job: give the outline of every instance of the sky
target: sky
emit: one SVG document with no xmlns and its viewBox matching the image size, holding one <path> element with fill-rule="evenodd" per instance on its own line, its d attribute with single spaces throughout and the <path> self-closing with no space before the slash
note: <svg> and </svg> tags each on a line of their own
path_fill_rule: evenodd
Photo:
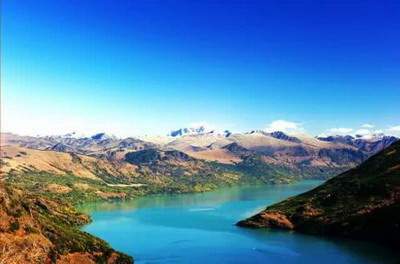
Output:
<svg viewBox="0 0 400 264">
<path fill-rule="evenodd" d="M 259 129 L 301 130 L 315 135 L 383 132 L 400 135 L 400 1 L 337 0 L 315 1 L 308 0 L 276 1 L 203 0 L 195 1 L 176 0 L 144 1 L 102 0 L 85 1 L 77 0 L 2 0 L 1 13 L 1 130 L 26 135 L 63 134 L 74 131 L 85 134 L 103 131 L 121 136 L 164 134 L 173 129 L 203 123 L 221 130 L 226 129 L 237 132 Z"/>
</svg>

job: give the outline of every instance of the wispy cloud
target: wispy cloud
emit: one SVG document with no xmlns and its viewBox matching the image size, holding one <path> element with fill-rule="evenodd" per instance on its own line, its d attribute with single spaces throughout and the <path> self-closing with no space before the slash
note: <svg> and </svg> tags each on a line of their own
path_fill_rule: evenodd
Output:
<svg viewBox="0 0 400 264">
<path fill-rule="evenodd" d="M 274 120 L 276 121 L 272 121 L 270 124 L 269 123 L 265 129 L 266 132 L 269 132 L 280 131 L 288 133 L 293 132 L 297 132 L 304 131 L 304 129 L 301 123 L 294 122 L 285 120 Z"/>
<path fill-rule="evenodd" d="M 394 125 L 396 126 L 392 126 L 386 129 L 386 132 L 387 134 L 395 136 L 400 137 L 400 125 Z"/>
<path fill-rule="evenodd" d="M 351 128 L 339 127 L 337 128 L 332 128 L 327 130 L 325 134 L 330 135 L 346 135 L 352 132 L 354 130 Z"/>
<path fill-rule="evenodd" d="M 364 128 L 359 128 L 361 129 L 357 129 L 354 134 L 356 135 L 367 136 L 365 135 L 370 135 L 375 133 L 375 131 L 372 131 L 368 129 Z"/>
<path fill-rule="evenodd" d="M 400 132 L 400 125 L 396 125 L 398 126 L 393 126 L 388 128 L 388 131 L 396 132 Z"/>
<path fill-rule="evenodd" d="M 370 129 L 376 127 L 374 125 L 367 123 L 364 124 L 360 126 L 363 128 L 365 128 Z"/>
<path fill-rule="evenodd" d="M 329 135 L 351 135 L 355 136 L 356 135 L 361 136 L 365 138 L 372 137 L 375 135 L 380 134 L 385 134 L 389 135 L 400 136 L 400 125 L 392 126 L 386 129 L 376 128 L 376 126 L 371 124 L 366 123 L 359 126 L 361 127 L 356 128 L 344 127 L 332 128 L 325 131 L 322 135 L 326 136 Z"/>
</svg>

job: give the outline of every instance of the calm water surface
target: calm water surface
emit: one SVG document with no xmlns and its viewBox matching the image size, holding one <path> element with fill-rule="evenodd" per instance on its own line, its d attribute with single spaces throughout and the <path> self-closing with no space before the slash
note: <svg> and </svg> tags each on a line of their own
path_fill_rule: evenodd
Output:
<svg viewBox="0 0 400 264">
<path fill-rule="evenodd" d="M 93 222 L 82 229 L 107 241 L 116 249 L 133 256 L 136 263 L 336 263 L 395 263 L 397 259 L 395 255 L 381 247 L 367 243 L 346 240 L 328 239 L 300 234 L 295 232 L 258 230 L 247 229 L 236 227 L 234 223 L 259 211 L 265 206 L 310 189 L 321 183 L 320 181 L 305 181 L 292 185 L 238 187 L 226 188 L 214 192 L 195 194 L 149 196 L 126 202 L 94 204 L 85 205 L 81 209 L 92 216 Z"/>
</svg>

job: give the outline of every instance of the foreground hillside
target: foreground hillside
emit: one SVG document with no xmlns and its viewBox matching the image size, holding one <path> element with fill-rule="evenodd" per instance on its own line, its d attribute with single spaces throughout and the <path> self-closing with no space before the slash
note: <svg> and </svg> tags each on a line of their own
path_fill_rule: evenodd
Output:
<svg viewBox="0 0 400 264">
<path fill-rule="evenodd" d="M 400 140 L 388 148 L 375 155 L 356 168 L 335 177 L 313 190 L 271 206 L 260 213 L 238 223 L 239 226 L 262 228 L 278 228 L 302 231 L 315 234 L 343 236 L 375 241 L 390 245 L 399 249 L 400 239 Z"/>
<path fill-rule="evenodd" d="M 78 213 L 70 206 L 55 199 L 50 200 L 42 196 L 28 193 L 26 191 L 7 186 L 0 181 L 0 263 L 16 263 L 20 264 L 29 263 L 74 263 L 78 264 L 101 263 L 133 263 L 132 258 L 121 253 L 115 251 L 108 246 L 107 243 L 86 233 L 79 230 L 80 226 L 89 222 L 89 217 Z"/>
</svg>

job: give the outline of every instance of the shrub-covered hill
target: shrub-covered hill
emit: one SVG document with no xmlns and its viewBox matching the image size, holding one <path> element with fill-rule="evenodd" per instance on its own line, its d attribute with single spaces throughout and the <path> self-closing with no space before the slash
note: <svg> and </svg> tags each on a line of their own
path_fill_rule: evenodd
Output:
<svg viewBox="0 0 400 264">
<path fill-rule="evenodd" d="M 239 226 L 259 228 L 279 228 L 296 230 L 316 234 L 343 236 L 380 242 L 395 247 L 399 250 L 400 240 L 400 141 L 396 141 L 388 148 L 373 156 L 357 167 L 335 177 L 313 190 L 268 207 L 263 211 L 256 215 L 238 223 Z"/>
<path fill-rule="evenodd" d="M 120 263 L 124 264 L 133 262 L 132 258 L 110 248 L 107 243 L 86 233 L 79 230 L 80 226 L 91 221 L 88 217 L 77 212 L 69 205 L 54 199 L 50 200 L 47 198 L 37 195 L 12 187 L 0 182 L 0 257 L 1 263 L 82 263 Z"/>
</svg>

